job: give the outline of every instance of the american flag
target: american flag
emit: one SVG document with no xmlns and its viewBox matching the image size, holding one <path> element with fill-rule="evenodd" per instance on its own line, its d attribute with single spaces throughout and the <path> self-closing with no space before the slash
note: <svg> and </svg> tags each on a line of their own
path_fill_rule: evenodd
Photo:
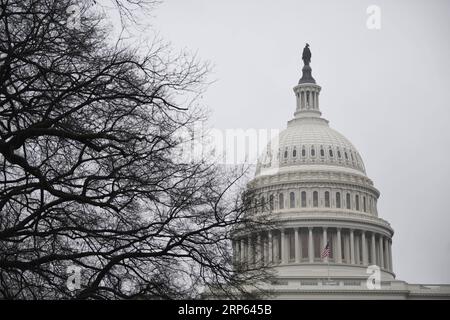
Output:
<svg viewBox="0 0 450 320">
<path fill-rule="evenodd" d="M 323 250 L 321 254 L 321 258 L 323 259 L 323 258 L 331 256 L 330 255 L 330 249 L 329 242 L 327 242 L 327 243 Z"/>
</svg>

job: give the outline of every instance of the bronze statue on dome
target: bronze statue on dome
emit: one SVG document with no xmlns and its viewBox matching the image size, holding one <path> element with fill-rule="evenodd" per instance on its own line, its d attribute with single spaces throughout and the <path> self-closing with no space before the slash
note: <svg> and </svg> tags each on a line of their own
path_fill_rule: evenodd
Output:
<svg viewBox="0 0 450 320">
<path fill-rule="evenodd" d="M 309 48 L 309 44 L 307 42 L 303 50 L 302 59 L 305 65 L 309 65 L 309 64 L 311 60 L 311 52 Z"/>
</svg>

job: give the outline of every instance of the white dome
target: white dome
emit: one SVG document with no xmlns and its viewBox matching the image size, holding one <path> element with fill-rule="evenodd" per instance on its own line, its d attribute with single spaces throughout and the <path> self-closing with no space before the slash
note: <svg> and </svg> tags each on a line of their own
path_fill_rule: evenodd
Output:
<svg viewBox="0 0 450 320">
<path fill-rule="evenodd" d="M 327 120 L 317 117 L 303 117 L 295 118 L 288 122 L 288 127 L 279 134 L 270 144 L 257 165 L 256 176 L 271 172 L 269 169 L 278 168 L 284 171 L 300 170 L 309 168 L 313 165 L 318 165 L 348 172 L 350 170 L 365 175 L 365 168 L 361 156 L 351 142 L 338 132 L 329 127 Z"/>
</svg>

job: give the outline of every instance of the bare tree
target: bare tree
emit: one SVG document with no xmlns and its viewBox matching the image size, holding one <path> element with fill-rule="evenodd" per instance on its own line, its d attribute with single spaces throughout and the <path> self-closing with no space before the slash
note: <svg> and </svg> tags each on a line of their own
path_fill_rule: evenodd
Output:
<svg viewBox="0 0 450 320">
<path fill-rule="evenodd" d="M 185 161 L 176 155 L 186 139 L 179 133 L 205 118 L 194 97 L 203 90 L 208 66 L 185 54 L 173 55 L 168 47 L 160 42 L 154 42 L 144 51 L 111 41 L 104 17 L 87 0 L 81 8 L 79 24 L 69 25 L 68 14 L 73 8 L 70 0 L 0 0 L 0 297 L 10 299 L 34 299 L 187 298 L 198 297 L 204 290 L 222 297 L 243 296 L 257 292 L 257 283 L 266 276 L 263 268 L 233 268 L 229 241 L 232 230 L 237 224 L 258 227 L 265 222 L 243 214 L 249 210 L 248 201 L 233 195 L 242 173 L 233 173 L 203 160 Z M 66 285 L 70 265 L 81 268 L 80 290 Z"/>
</svg>

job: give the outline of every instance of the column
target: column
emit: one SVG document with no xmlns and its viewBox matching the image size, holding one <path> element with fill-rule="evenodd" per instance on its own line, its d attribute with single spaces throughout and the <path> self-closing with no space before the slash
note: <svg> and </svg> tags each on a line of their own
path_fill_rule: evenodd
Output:
<svg viewBox="0 0 450 320">
<path fill-rule="evenodd" d="M 367 246 L 365 234 L 365 231 L 362 231 L 361 236 L 362 242 L 361 240 L 362 250 L 362 255 L 363 265 L 368 265 L 368 261 Z"/>
<path fill-rule="evenodd" d="M 316 95 L 316 109 L 319 110 L 319 93 L 317 90 Z"/>
<path fill-rule="evenodd" d="M 268 264 L 269 262 L 269 248 L 268 237 L 268 233 L 264 238 L 263 242 L 264 244 L 264 260 L 265 264 Z"/>
<path fill-rule="evenodd" d="M 236 241 L 232 240 L 232 259 L 233 265 L 235 265 L 237 261 L 237 248 Z"/>
<path fill-rule="evenodd" d="M 355 234 L 354 239 L 355 239 L 354 244 L 355 242 L 355 264 L 359 265 L 361 260 L 360 251 L 360 245 L 359 236 Z"/>
<path fill-rule="evenodd" d="M 247 247 L 248 253 L 247 257 L 248 259 L 248 264 L 250 267 L 253 263 L 253 256 L 254 258 L 253 251 L 253 245 L 252 236 L 251 233 L 248 237 L 248 243 Z"/>
<path fill-rule="evenodd" d="M 342 255 L 341 238 L 341 228 L 337 228 L 337 259 L 337 263 L 342 263 Z"/>
<path fill-rule="evenodd" d="M 310 91 L 311 99 L 311 109 L 315 109 L 315 95 L 314 91 Z"/>
<path fill-rule="evenodd" d="M 287 249 L 286 245 L 285 228 L 281 229 L 281 262 L 284 264 L 288 262 L 287 259 Z"/>
<path fill-rule="evenodd" d="M 381 234 L 379 237 L 379 248 L 380 264 L 380 268 L 385 268 L 384 262 L 384 258 L 383 241 L 383 237 Z"/>
<path fill-rule="evenodd" d="M 270 230 L 268 233 L 268 261 L 269 263 L 273 263 L 273 232 Z"/>
<path fill-rule="evenodd" d="M 299 229 L 297 228 L 295 228 L 295 239 L 294 237 L 295 243 L 295 262 L 298 263 L 299 263 L 301 258 L 300 253 L 301 255 L 300 251 L 299 234 Z"/>
<path fill-rule="evenodd" d="M 390 238 L 389 243 L 389 257 L 390 267 L 390 271 L 394 272 L 393 271 L 393 267 L 392 252 L 392 241 Z"/>
<path fill-rule="evenodd" d="M 246 240 L 242 239 L 240 241 L 241 248 L 240 249 L 240 263 L 243 264 L 245 263 L 245 241 Z"/>
<path fill-rule="evenodd" d="M 372 265 L 377 265 L 376 257 L 375 246 L 375 233 L 372 232 L 371 245 L 371 257 Z"/>
<path fill-rule="evenodd" d="M 262 264 L 263 259 L 262 261 L 263 254 L 261 238 L 261 233 L 258 233 L 257 236 L 256 253 L 256 263 L 258 264 Z"/>
<path fill-rule="evenodd" d="M 274 229 L 272 237 L 272 260 L 274 264 L 279 262 L 279 240 L 277 232 Z"/>
<path fill-rule="evenodd" d="M 301 91 L 300 92 L 300 101 L 301 109 L 304 109 L 304 94 L 303 90 Z"/>
<path fill-rule="evenodd" d="M 307 107 L 307 92 L 305 91 L 303 91 L 303 108 L 306 109 Z"/>
<path fill-rule="evenodd" d="M 327 243 L 327 228 L 325 227 L 323 227 L 323 234 L 322 238 L 323 242 L 322 248 L 323 247 L 322 249 L 323 251 Z M 327 258 L 326 256 L 324 261 L 327 262 L 328 260 L 328 256 Z"/>
<path fill-rule="evenodd" d="M 313 237 L 313 227 L 308 227 L 309 234 L 308 241 L 308 252 L 309 262 L 312 263 L 314 262 L 314 254 Z"/>
<path fill-rule="evenodd" d="M 314 93 L 314 109 L 316 109 L 317 111 L 318 107 L 318 102 L 317 100 L 318 94 L 315 90 Z"/>
<path fill-rule="evenodd" d="M 389 252 L 388 243 L 388 239 L 386 236 L 384 239 L 385 258 L 385 263 L 386 269 L 390 270 Z"/>
<path fill-rule="evenodd" d="M 309 91 L 307 91 L 309 90 L 305 91 L 305 105 L 306 109 L 309 109 L 310 101 Z"/>
<path fill-rule="evenodd" d="M 351 264 L 355 264 L 355 260 L 354 239 L 354 231 L 352 228 L 350 231 L 350 262 Z"/>
</svg>

